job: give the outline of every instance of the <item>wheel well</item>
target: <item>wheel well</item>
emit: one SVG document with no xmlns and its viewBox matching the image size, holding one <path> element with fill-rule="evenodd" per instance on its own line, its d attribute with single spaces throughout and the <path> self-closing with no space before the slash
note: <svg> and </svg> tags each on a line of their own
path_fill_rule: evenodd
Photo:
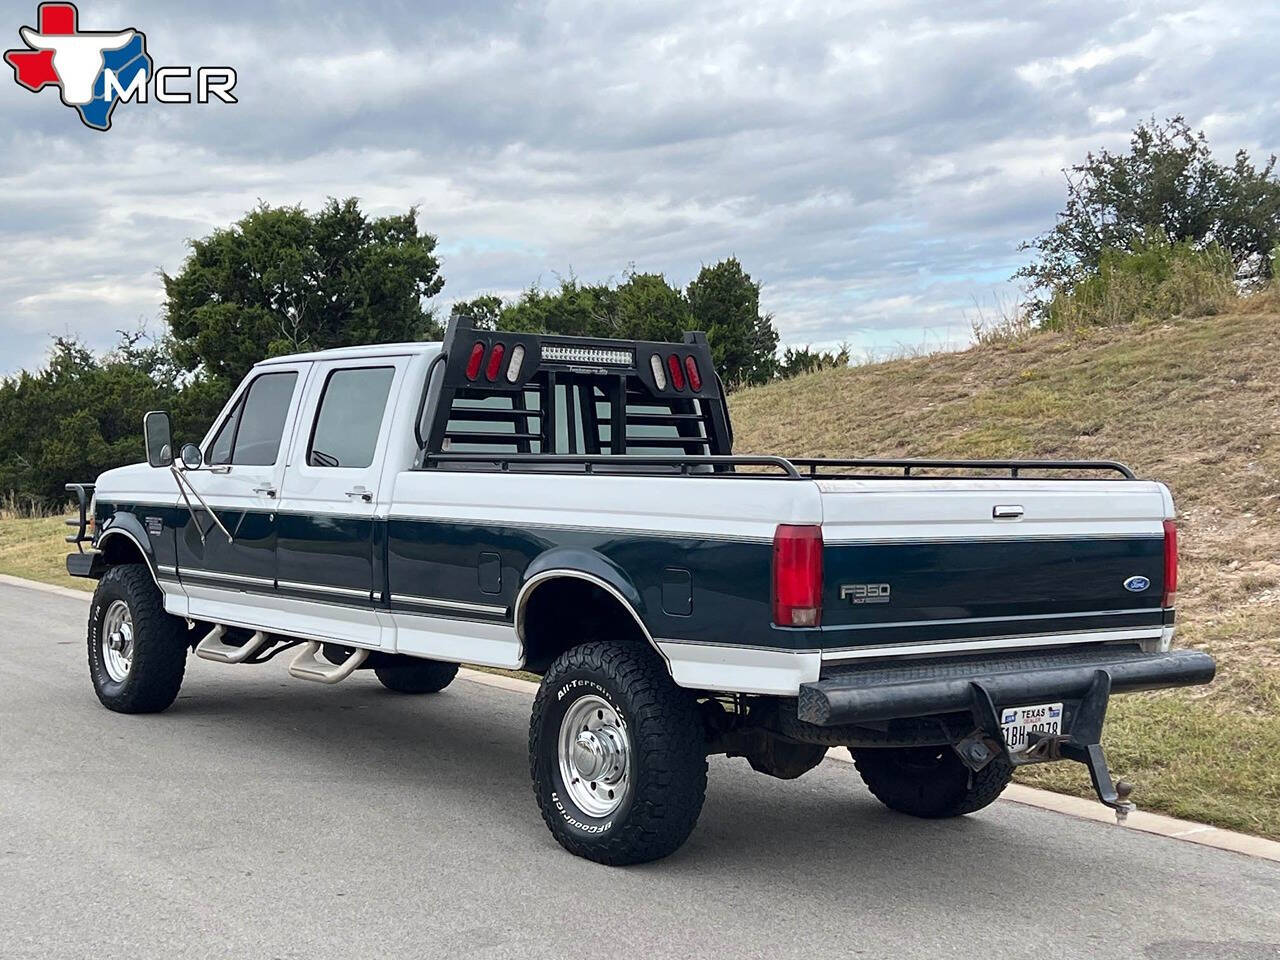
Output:
<svg viewBox="0 0 1280 960">
<path fill-rule="evenodd" d="M 98 548 L 104 560 L 108 566 L 113 566 L 129 564 L 142 564 L 147 567 L 150 573 L 150 565 L 140 548 L 130 537 L 120 533 L 113 534 L 107 533 L 100 542 Z"/>
<path fill-rule="evenodd" d="M 612 640 L 637 643 L 652 650 L 649 639 L 629 607 L 603 587 L 591 581 L 570 575 L 552 578 L 535 586 L 525 602 L 520 617 L 527 669 L 533 672 L 544 672 L 561 653 L 589 640 Z"/>
</svg>

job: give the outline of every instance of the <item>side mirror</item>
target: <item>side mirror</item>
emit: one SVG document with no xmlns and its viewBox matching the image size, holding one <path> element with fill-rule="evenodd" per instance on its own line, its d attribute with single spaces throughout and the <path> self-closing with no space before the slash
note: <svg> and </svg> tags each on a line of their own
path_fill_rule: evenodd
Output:
<svg viewBox="0 0 1280 960">
<path fill-rule="evenodd" d="M 198 446 L 192 443 L 185 443 L 180 450 L 180 458 L 184 469 L 189 470 L 198 470 L 202 465 L 203 461 L 201 452 Z"/>
<path fill-rule="evenodd" d="M 168 467 L 174 462 L 171 444 L 171 421 L 168 413 L 163 411 L 151 411 L 144 415 L 144 439 L 147 461 L 153 467 Z"/>
</svg>

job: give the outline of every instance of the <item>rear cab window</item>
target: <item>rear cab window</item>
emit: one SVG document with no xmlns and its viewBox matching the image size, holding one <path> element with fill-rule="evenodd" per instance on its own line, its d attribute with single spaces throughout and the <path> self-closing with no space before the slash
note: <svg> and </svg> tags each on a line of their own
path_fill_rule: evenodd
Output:
<svg viewBox="0 0 1280 960">
<path fill-rule="evenodd" d="M 372 465 L 395 372 L 395 366 L 371 366 L 334 369 L 327 375 L 307 449 L 307 466 L 323 468 L 366 468 Z"/>
</svg>

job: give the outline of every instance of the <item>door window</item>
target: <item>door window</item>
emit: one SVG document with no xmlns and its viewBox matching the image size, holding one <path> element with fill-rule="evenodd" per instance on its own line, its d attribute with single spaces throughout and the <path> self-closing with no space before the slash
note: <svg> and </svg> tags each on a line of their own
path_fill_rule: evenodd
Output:
<svg viewBox="0 0 1280 960">
<path fill-rule="evenodd" d="M 329 374 L 320 402 L 308 450 L 307 465 L 315 467 L 340 468 L 365 468 L 372 465 L 395 367 L 365 367 L 334 370 Z"/>
<path fill-rule="evenodd" d="M 273 465 L 277 460 L 285 423 L 297 378 L 296 370 L 261 375 L 253 380 L 242 399 L 224 422 L 210 446 L 208 462 L 212 465 L 226 464 L 247 465 Z"/>
</svg>

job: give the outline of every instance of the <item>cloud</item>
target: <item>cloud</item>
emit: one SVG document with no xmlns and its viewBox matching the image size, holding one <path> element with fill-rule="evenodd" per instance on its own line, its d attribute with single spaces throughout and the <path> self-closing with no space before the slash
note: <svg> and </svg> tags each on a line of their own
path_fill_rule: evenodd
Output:
<svg viewBox="0 0 1280 960">
<path fill-rule="evenodd" d="M 239 72 L 238 105 L 121 105 L 109 134 L 88 132 L 51 91 L 34 94 L 0 81 L 0 299 L 1 372 L 39 364 L 52 334 L 76 332 L 100 348 L 140 321 L 159 322 L 161 270 L 179 270 L 188 240 L 232 221 L 258 201 L 315 206 L 329 196 L 357 195 L 376 214 L 418 205 L 424 226 L 439 236 L 446 287 L 439 306 L 483 292 L 511 293 L 571 272 L 588 279 L 617 277 L 630 265 L 686 283 L 701 266 L 733 253 L 759 281 L 785 342 L 830 345 L 845 341 L 868 353 L 964 342 L 971 303 L 1010 293 L 1005 279 L 1021 263 L 1016 244 L 1048 227 L 1064 196 L 1060 170 L 1092 148 L 1122 145 L 1135 119 L 1184 113 L 1225 155 L 1241 144 L 1265 155 L 1280 141 L 1280 118 L 1258 92 L 1277 86 L 1280 9 L 1254 8 L 1246 25 L 1226 3 L 1046 4 L 1003 2 L 740 3 L 718 0 L 606 5 L 565 0 L 509 6 L 491 2 L 277 5 L 228 0 L 213 13 L 171 3 L 81 3 L 82 28 L 142 28 L 157 64 L 232 64 Z M 34 21 L 35 3 L 10 5 L 0 35 L 17 45 L 17 27 Z"/>
</svg>

